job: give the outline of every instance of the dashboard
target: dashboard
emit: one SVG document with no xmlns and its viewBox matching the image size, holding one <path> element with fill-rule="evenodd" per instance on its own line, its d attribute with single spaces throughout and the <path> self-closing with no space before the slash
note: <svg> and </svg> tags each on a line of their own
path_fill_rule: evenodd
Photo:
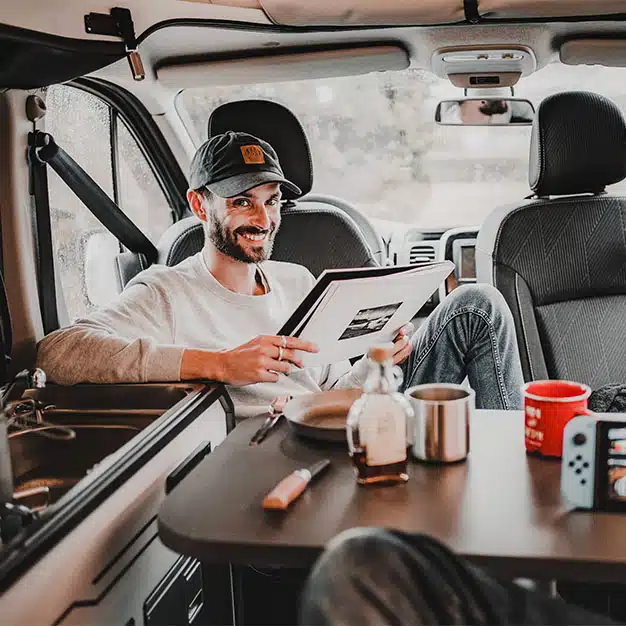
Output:
<svg viewBox="0 0 626 626">
<path fill-rule="evenodd" d="M 453 272 L 439 289 L 439 298 L 442 299 L 458 286 L 476 282 L 476 244 L 479 227 L 461 227 L 445 231 L 440 238 L 437 260 L 450 260 L 456 265 Z"/>
<path fill-rule="evenodd" d="M 423 264 L 441 260 L 451 260 L 455 265 L 455 269 L 438 291 L 429 301 L 422 312 L 427 313 L 459 285 L 476 283 L 476 242 L 480 226 L 466 226 L 449 229 L 424 229 L 403 224 L 370 220 L 381 235 L 386 245 L 389 262 L 394 265 Z"/>
</svg>

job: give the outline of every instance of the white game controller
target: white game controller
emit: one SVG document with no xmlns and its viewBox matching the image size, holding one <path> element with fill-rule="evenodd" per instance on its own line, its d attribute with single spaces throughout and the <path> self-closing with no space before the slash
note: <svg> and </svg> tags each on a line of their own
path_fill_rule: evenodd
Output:
<svg viewBox="0 0 626 626">
<path fill-rule="evenodd" d="M 563 442 L 561 476 L 561 495 L 568 504 L 579 508 L 590 509 L 594 508 L 595 500 L 596 435 L 598 418 L 594 416 L 583 415 L 572 418 L 566 425 L 563 432 Z"/>
</svg>

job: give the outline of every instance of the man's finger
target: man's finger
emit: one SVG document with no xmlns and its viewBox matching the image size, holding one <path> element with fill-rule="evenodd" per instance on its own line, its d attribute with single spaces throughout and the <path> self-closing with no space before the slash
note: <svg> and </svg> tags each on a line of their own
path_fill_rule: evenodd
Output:
<svg viewBox="0 0 626 626">
<path fill-rule="evenodd" d="M 408 344 L 406 347 L 394 355 L 393 360 L 394 365 L 401 363 L 409 356 L 412 350 L 412 345 Z"/>
<path fill-rule="evenodd" d="M 396 353 L 402 349 L 403 349 L 408 345 L 410 345 L 409 339 L 406 337 L 398 337 L 394 343 L 394 353 Z"/>
<path fill-rule="evenodd" d="M 319 352 L 319 347 L 315 344 L 311 342 L 303 340 L 299 338 L 288 336 L 275 336 L 273 339 L 275 345 L 292 350 L 300 350 L 314 353 Z"/>
<path fill-rule="evenodd" d="M 288 348 L 283 350 L 283 360 L 292 363 L 298 367 L 303 369 L 303 364 L 296 354 L 294 350 Z"/>
<path fill-rule="evenodd" d="M 277 372 L 273 371 L 266 370 L 261 373 L 259 382 L 277 382 L 279 379 L 279 375 Z"/>
<path fill-rule="evenodd" d="M 291 368 L 290 363 L 284 360 L 282 362 L 275 359 L 269 359 L 266 365 L 266 369 L 277 372 L 288 374 Z"/>
<path fill-rule="evenodd" d="M 411 322 L 409 322 L 399 329 L 397 337 L 404 336 L 409 336 L 414 332 L 415 328 L 414 324 Z"/>
</svg>

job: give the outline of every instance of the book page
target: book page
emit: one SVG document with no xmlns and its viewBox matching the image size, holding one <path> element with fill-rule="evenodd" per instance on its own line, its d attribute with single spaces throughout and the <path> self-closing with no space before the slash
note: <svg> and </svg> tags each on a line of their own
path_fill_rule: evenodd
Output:
<svg viewBox="0 0 626 626">
<path fill-rule="evenodd" d="M 301 358 L 305 367 L 330 364 L 364 354 L 374 344 L 392 341 L 401 327 L 411 320 L 452 270 L 454 266 L 450 261 L 426 266 L 417 266 L 414 270 L 388 276 L 340 281 L 335 281 L 336 289 L 321 300 L 313 314 L 300 329 L 299 336 L 318 345 L 321 351 L 316 354 L 302 353 Z"/>
</svg>

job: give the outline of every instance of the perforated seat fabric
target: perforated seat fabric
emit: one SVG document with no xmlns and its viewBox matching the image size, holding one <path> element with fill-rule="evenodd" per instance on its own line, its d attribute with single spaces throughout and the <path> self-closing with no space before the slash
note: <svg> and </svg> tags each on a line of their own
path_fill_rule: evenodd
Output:
<svg viewBox="0 0 626 626">
<path fill-rule="evenodd" d="M 611 102 L 594 94 L 571 92 L 552 97 L 540 105 L 534 129 L 531 150 L 530 178 L 533 189 L 542 195 L 589 192 L 594 195 L 572 195 L 554 198 L 542 197 L 498 209 L 487 218 L 480 231 L 477 244 L 477 273 L 479 282 L 492 283 L 502 292 L 514 316 L 525 379 L 555 378 L 577 380 L 596 388 L 611 383 L 626 382 L 626 198 L 603 194 L 605 186 L 626 177 L 626 125 L 620 112 Z"/>
</svg>

